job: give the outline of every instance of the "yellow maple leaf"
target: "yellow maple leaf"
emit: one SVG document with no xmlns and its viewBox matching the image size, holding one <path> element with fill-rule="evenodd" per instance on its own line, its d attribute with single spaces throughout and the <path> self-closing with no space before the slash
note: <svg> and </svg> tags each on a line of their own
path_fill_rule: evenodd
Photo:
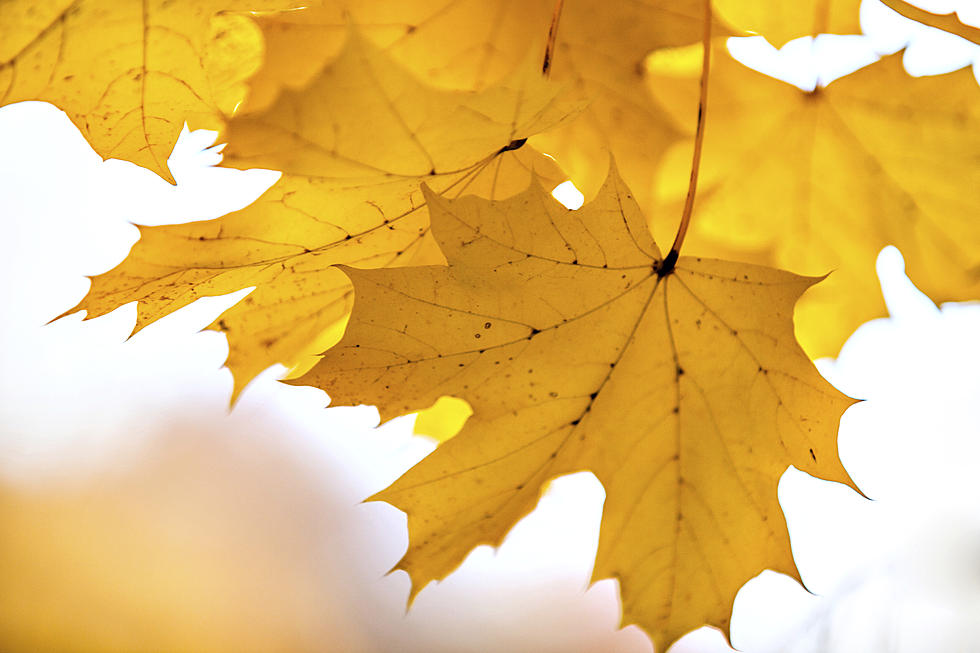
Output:
<svg viewBox="0 0 980 653">
<path fill-rule="evenodd" d="M 861 34 L 859 12 L 861 0 L 795 0 L 791 2 L 774 2 L 763 0 L 712 0 L 713 9 L 723 18 L 735 26 L 762 35 L 769 43 L 778 48 L 796 38 L 826 33 L 839 34 Z"/>
<path fill-rule="evenodd" d="M 132 301 L 139 301 L 135 331 L 203 296 L 221 295 L 254 285 L 257 289 L 222 315 L 210 327 L 227 333 L 230 349 L 228 364 L 235 377 L 235 395 L 259 372 L 277 362 L 291 366 L 324 348 L 320 336 L 347 317 L 351 296 L 347 278 L 330 266 L 340 263 L 361 267 L 437 263 L 443 258 L 427 234 L 429 216 L 418 184 L 423 178 L 440 193 L 474 192 L 490 198 L 510 196 L 524 188 L 532 170 L 557 184 L 565 179 L 552 160 L 521 144 L 522 139 L 555 124 L 580 108 L 580 103 L 559 100 L 560 86 L 543 78 L 530 63 L 499 84 L 479 93 L 435 90 L 419 82 L 354 31 L 343 52 L 302 90 L 283 92 L 267 110 L 234 118 L 228 124 L 227 163 L 240 167 L 265 166 L 287 173 L 252 205 L 212 221 L 140 229 L 141 237 L 126 260 L 114 269 L 94 278 L 89 294 L 71 311 L 86 310 L 90 319 Z"/>
<path fill-rule="evenodd" d="M 980 148 L 980 89 L 969 69 L 932 77 L 911 78 L 903 69 L 900 54 L 889 56 L 810 93 L 746 68 L 719 49 L 712 70 L 699 194 L 690 238 L 695 246 L 738 253 L 739 258 L 790 269 L 805 274 L 833 274 L 801 300 L 797 313 L 797 333 L 805 349 L 813 356 L 835 355 L 848 335 L 864 321 L 886 315 L 874 274 L 877 253 L 889 243 L 900 248 L 907 260 L 909 277 L 936 301 L 974 299 L 980 294 L 980 224 L 977 220 L 980 182 L 976 153 Z M 650 88 L 680 121 L 697 107 L 697 71 L 684 84 L 654 70 Z M 662 174 L 662 199 L 668 207 L 683 197 L 690 163 L 690 143 L 667 155 Z"/>
<path fill-rule="evenodd" d="M 569 83 L 592 102 L 580 118 L 532 139 L 533 145 L 562 161 L 562 167 L 586 195 L 592 196 L 605 178 L 609 152 L 614 152 L 623 177 L 646 198 L 660 154 L 679 137 L 675 126 L 651 98 L 643 80 L 642 60 L 651 50 L 690 43 L 700 38 L 703 22 L 703 0 L 648 0 L 620 4 L 590 0 L 566 3 L 560 17 L 550 73 L 554 80 Z M 462 2 L 443 0 L 416 0 L 394 4 L 380 0 L 327 1 L 307 10 L 269 15 L 259 19 L 266 39 L 267 64 L 253 79 L 248 105 L 262 108 L 273 100 L 281 88 L 303 85 L 319 67 L 334 57 L 348 19 L 362 25 L 370 38 L 403 65 L 430 83 L 453 89 L 486 89 L 530 54 L 540 59 L 555 5 L 554 0 L 467 0 Z M 713 27 L 717 35 L 732 32 L 718 20 Z"/>
<path fill-rule="evenodd" d="M 280 0 L 149 0 L 142 2 L 121 2 L 114 0 L 9 0 L 0 3 L 0 106 L 26 100 L 48 101 L 64 111 L 101 157 L 125 159 L 149 169 L 174 183 L 166 162 L 186 120 L 192 128 L 217 129 L 221 123 L 221 109 L 233 108 L 241 98 L 229 99 L 227 83 L 242 90 L 236 83 L 257 67 L 262 35 L 244 21 L 223 16 L 215 27 L 211 22 L 217 11 L 267 10 L 297 5 Z M 210 76 L 210 65 L 218 69 L 228 82 Z M 225 41 L 236 44 L 232 49 L 225 48 Z"/>
<path fill-rule="evenodd" d="M 826 479 L 851 483 L 836 454 L 837 420 L 851 402 L 825 382 L 793 339 L 792 305 L 817 280 L 758 266 L 687 257 L 661 276 L 661 255 L 632 196 L 614 170 L 594 201 L 576 212 L 564 209 L 534 182 L 526 192 L 501 202 L 468 197 L 448 201 L 428 192 L 433 229 L 450 265 L 390 270 L 346 270 L 358 295 L 346 335 L 308 374 L 292 382 L 325 388 L 337 405 L 376 404 L 385 419 L 429 405 L 442 395 L 456 396 L 471 404 L 474 413 L 459 433 L 375 497 L 407 511 L 411 545 L 397 566 L 411 576 L 413 597 L 429 581 L 445 577 L 479 544 L 497 545 L 516 522 L 534 508 L 544 484 L 556 476 L 591 469 L 607 491 L 594 577 L 619 579 L 626 623 L 638 623 L 653 637 L 658 651 L 690 629 L 709 624 L 726 629 L 734 595 L 744 582 L 767 567 L 797 576 L 776 494 L 778 480 L 789 464 Z"/>
</svg>

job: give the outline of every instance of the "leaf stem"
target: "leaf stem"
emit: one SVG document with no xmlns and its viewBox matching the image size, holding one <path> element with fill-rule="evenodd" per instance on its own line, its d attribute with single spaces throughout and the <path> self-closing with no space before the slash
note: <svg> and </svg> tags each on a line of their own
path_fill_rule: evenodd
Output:
<svg viewBox="0 0 980 653">
<path fill-rule="evenodd" d="M 710 64 L 711 43 L 711 26 L 712 20 L 711 0 L 704 0 L 704 25 L 702 37 L 703 54 L 697 119 L 691 170 L 686 198 L 678 230 L 670 250 L 658 269 L 658 276 L 663 277 L 670 273 L 675 265 L 689 226 L 693 209 L 696 192 L 698 174 L 704 137 L 704 132 Z"/>
<path fill-rule="evenodd" d="M 550 76 L 551 66 L 557 37 L 559 21 L 563 7 L 564 0 L 556 0 L 545 49 L 542 67 L 542 74 L 547 77 Z"/>
<path fill-rule="evenodd" d="M 980 29 L 962 22 L 955 11 L 947 14 L 938 14 L 922 9 L 902 0 L 882 0 L 883 4 L 906 18 L 960 37 L 979 45 L 980 45 Z"/>
</svg>

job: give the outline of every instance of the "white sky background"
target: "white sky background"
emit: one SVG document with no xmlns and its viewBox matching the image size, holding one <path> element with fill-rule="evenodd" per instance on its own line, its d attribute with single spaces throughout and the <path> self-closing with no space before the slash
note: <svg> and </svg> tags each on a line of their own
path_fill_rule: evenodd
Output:
<svg viewBox="0 0 980 653">
<path fill-rule="evenodd" d="M 44 606 L 44 618 L 70 629 L 75 618 L 79 642 L 109 641 L 123 624 L 173 638 L 235 650 L 263 650 L 265 643 L 286 641 L 292 650 L 321 650 L 325 641 L 353 651 L 649 651 L 649 642 L 635 627 L 617 632 L 618 606 L 613 582 L 603 581 L 586 592 L 601 517 L 602 489 L 588 473 L 557 480 L 533 514 L 518 525 L 497 553 L 481 546 L 448 581 L 423 591 L 407 618 L 402 610 L 409 583 L 404 573 L 383 576 L 404 551 L 407 540 L 402 513 L 384 504 L 359 505 L 432 449 L 430 442 L 410 435 L 412 418 L 400 418 L 375 431 L 377 413 L 369 408 L 323 410 L 323 392 L 277 384 L 281 369 L 268 371 L 247 388 L 234 412 L 225 412 L 232 378 L 221 366 L 228 349 L 221 334 L 200 331 L 234 299 L 208 299 L 156 323 L 125 343 L 136 317 L 134 305 L 84 324 L 78 315 L 41 326 L 84 296 L 88 283 L 81 275 L 101 273 L 121 260 L 137 233 L 128 223 L 156 224 L 212 218 L 245 205 L 276 178 L 269 173 L 216 169 L 207 134 L 184 134 L 171 161 L 177 188 L 126 162 L 101 162 L 62 113 L 47 104 L 25 103 L 0 109 L 0 275 L 0 498 L 0 530 L 17 523 L 19 531 L 65 542 L 64 549 L 20 550 L 12 530 L 0 538 L 0 645 L 11 639 L 10 597 Z M 845 393 L 868 400 L 848 410 L 841 427 L 840 452 L 847 470 L 873 501 L 791 469 L 782 479 L 780 494 L 802 576 L 814 596 L 786 577 L 768 572 L 748 583 L 736 599 L 732 643 L 746 651 L 967 651 L 980 641 L 980 479 L 980 304 L 951 304 L 938 309 L 903 277 L 900 255 L 892 248 L 878 260 L 891 317 L 863 325 L 835 361 L 820 361 L 821 371 Z M 868 48 L 892 52 L 915 33 L 905 64 L 916 74 L 956 69 L 977 57 L 978 47 L 913 26 L 866 2 L 863 15 L 871 40 L 830 38 L 790 43 L 767 72 L 794 71 L 801 86 L 816 75 L 812 52 L 826 58 L 830 45 L 870 62 Z M 701 630 L 674 646 L 677 653 L 728 651 L 717 631 Z M 980 24 L 980 3 L 964 1 L 961 18 Z M 843 71 L 846 63 L 823 68 L 823 80 Z M 939 12 L 955 8 L 952 3 L 922 3 Z M 81 585 L 69 592 L 58 584 L 66 577 Z M 245 633 L 231 643 L 222 626 Z M 176 569 L 165 578 L 154 577 L 154 569 Z M 37 576 L 12 570 L 42 566 Z M 79 580 L 94 565 L 95 578 Z"/>
</svg>

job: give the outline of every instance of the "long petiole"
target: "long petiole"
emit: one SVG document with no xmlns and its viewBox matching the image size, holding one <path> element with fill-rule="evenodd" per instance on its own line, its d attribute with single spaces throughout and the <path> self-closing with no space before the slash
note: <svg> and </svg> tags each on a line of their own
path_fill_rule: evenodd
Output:
<svg viewBox="0 0 980 653">
<path fill-rule="evenodd" d="M 703 53 L 697 121 L 690 177 L 687 193 L 678 230 L 670 250 L 658 269 L 658 275 L 662 277 L 670 273 L 676 264 L 680 250 L 686 235 L 691 218 L 696 193 L 697 181 L 703 143 L 710 63 L 711 43 L 711 27 L 712 19 L 711 0 L 704 0 L 704 26 L 702 38 Z"/>
</svg>

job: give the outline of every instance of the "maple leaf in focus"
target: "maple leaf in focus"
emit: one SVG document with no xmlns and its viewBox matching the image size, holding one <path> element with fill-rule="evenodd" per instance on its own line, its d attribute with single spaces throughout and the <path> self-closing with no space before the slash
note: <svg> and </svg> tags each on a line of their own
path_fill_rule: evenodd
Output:
<svg viewBox="0 0 980 653">
<path fill-rule="evenodd" d="M 470 403 L 474 412 L 461 431 L 373 499 L 389 502 L 408 513 L 410 548 L 397 566 L 410 574 L 414 595 L 431 580 L 444 578 L 479 544 L 497 545 L 516 522 L 534 508 L 544 484 L 557 476 L 590 469 L 607 491 L 593 579 L 619 579 L 625 622 L 642 625 L 660 650 L 686 632 L 707 623 L 727 630 L 733 597 L 744 582 L 767 567 L 798 577 L 776 495 L 778 480 L 789 464 L 823 478 L 851 484 L 837 456 L 836 435 L 840 415 L 852 402 L 825 382 L 793 339 L 793 303 L 817 280 L 770 268 L 683 256 L 670 273 L 660 276 L 661 255 L 633 198 L 614 169 L 595 200 L 578 211 L 565 210 L 534 182 L 523 194 L 499 202 L 469 196 L 449 201 L 427 192 L 434 233 L 450 265 L 375 271 L 346 269 L 358 297 L 345 336 L 309 373 L 291 383 L 320 386 L 340 405 L 376 404 L 384 420 L 425 407 L 446 394 Z"/>
<path fill-rule="evenodd" d="M 613 3 L 592 0 L 566 3 L 561 13 L 550 73 L 552 79 L 570 84 L 591 103 L 579 118 L 531 139 L 533 145 L 555 157 L 585 195 L 593 195 L 605 178 L 609 152 L 614 152 L 623 177 L 646 197 L 659 159 L 666 147 L 680 137 L 676 127 L 651 97 L 644 83 L 642 61 L 651 50 L 693 43 L 701 38 L 704 12 L 702 0 L 648 0 L 626 3 Z M 541 57 L 535 46 L 546 33 L 555 7 L 554 0 L 416 0 L 394 4 L 380 0 L 347 0 L 258 18 L 265 36 L 267 65 L 252 79 L 253 91 L 246 106 L 263 107 L 275 97 L 280 87 L 302 85 L 319 66 L 334 57 L 349 19 L 358 24 L 393 58 L 427 81 L 450 89 L 486 89 L 531 54 Z M 733 33 L 717 20 L 713 29 L 718 35 Z"/>
<path fill-rule="evenodd" d="M 835 34 L 860 34 L 859 10 L 862 0 L 794 0 L 790 2 L 774 2 L 763 0 L 712 0 L 712 8 L 725 20 L 739 28 L 758 33 L 777 49 L 789 41 L 801 37 L 828 33 Z"/>
<path fill-rule="evenodd" d="M 87 296 L 71 311 L 86 310 L 90 319 L 132 301 L 139 301 L 135 331 L 203 296 L 217 296 L 255 285 L 256 289 L 210 325 L 228 335 L 230 351 L 227 363 L 235 376 L 235 396 L 257 374 L 275 362 L 293 366 L 330 345 L 321 336 L 338 333 L 350 308 L 351 294 L 347 278 L 331 266 L 340 263 L 362 267 L 439 263 L 444 259 L 428 236 L 428 213 L 418 184 L 424 179 L 440 193 L 474 192 L 489 197 L 505 197 L 525 188 L 532 170 L 557 184 L 565 179 L 551 159 L 520 143 L 525 137 L 556 124 L 579 109 L 582 103 L 565 101 L 559 85 L 544 79 L 530 61 L 501 83 L 478 93 L 443 91 L 424 86 L 353 30 L 343 52 L 302 89 L 284 91 L 265 111 L 234 117 L 227 126 L 226 164 L 238 167 L 270 167 L 286 173 L 251 206 L 212 221 L 140 229 L 141 237 L 123 264 L 94 278 Z"/>
<path fill-rule="evenodd" d="M 797 311 L 797 334 L 811 356 L 836 355 L 844 341 L 861 323 L 886 314 L 875 275 L 875 259 L 882 248 L 890 244 L 902 250 L 910 278 L 935 301 L 958 301 L 980 297 L 980 193 L 980 167 L 975 163 L 980 146 L 980 89 L 969 68 L 938 76 L 912 78 L 903 70 L 900 52 L 809 92 L 746 68 L 717 47 L 710 82 L 710 114 L 705 133 L 704 154 L 690 242 L 701 249 L 810 274 L 833 273 L 802 299 Z M 662 71 L 651 61 L 650 88 L 680 123 L 697 109 L 698 70 L 692 70 L 686 80 Z M 684 198 L 690 166 L 690 142 L 667 154 L 661 175 L 661 210 L 674 210 Z"/>
<path fill-rule="evenodd" d="M 27 100 L 48 101 L 64 111 L 101 157 L 124 159 L 149 169 L 174 184 L 166 163 L 185 121 L 193 128 L 219 129 L 223 111 L 230 111 L 242 98 L 240 80 L 255 71 L 260 59 L 261 35 L 244 16 L 216 16 L 217 12 L 281 9 L 299 4 L 280 0 L 147 0 L 143 2 L 120 2 L 116 0 L 8 0 L 0 3 L 0 106 Z M 217 77 L 211 75 L 211 68 L 222 71 Z"/>
</svg>

